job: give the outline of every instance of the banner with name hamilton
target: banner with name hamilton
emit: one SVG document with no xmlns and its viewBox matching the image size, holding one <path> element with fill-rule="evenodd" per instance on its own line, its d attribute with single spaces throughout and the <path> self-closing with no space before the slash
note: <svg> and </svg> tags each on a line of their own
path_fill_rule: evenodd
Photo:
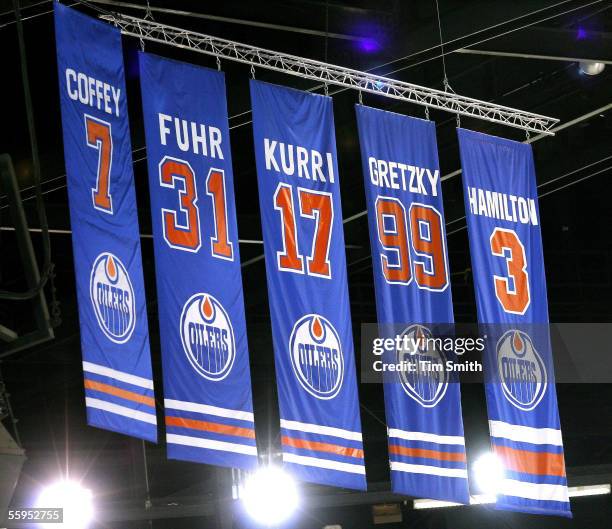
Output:
<svg viewBox="0 0 612 529">
<path fill-rule="evenodd" d="M 553 514 L 571 517 L 548 325 L 547 295 L 536 181 L 531 145 L 458 128 L 463 174 L 464 197 L 479 322 L 489 337 L 484 359 L 489 427 L 493 450 L 503 463 L 504 475 L 497 496 L 497 508 L 539 514 Z"/>
</svg>

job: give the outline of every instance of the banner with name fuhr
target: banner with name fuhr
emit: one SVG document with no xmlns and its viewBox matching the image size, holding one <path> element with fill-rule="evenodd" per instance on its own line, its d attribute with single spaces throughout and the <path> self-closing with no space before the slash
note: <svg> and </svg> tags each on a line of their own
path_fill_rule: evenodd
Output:
<svg viewBox="0 0 612 529">
<path fill-rule="evenodd" d="M 250 84 L 253 113 L 253 123 L 258 182 L 281 421 L 281 437 L 284 465 L 296 476 L 307 481 L 356 489 L 365 489 L 366 484 L 348 292 L 341 205 L 331 98 L 251 80 Z"/>
<path fill-rule="evenodd" d="M 464 195 L 479 322 L 488 336 L 484 359 L 486 383 L 485 387 L 492 447 L 504 466 L 504 474 L 497 496 L 497 508 L 537 514 L 554 514 L 571 518 L 548 324 L 548 308 L 536 180 L 532 151 L 530 145 L 458 128 L 463 174 Z"/>
<path fill-rule="evenodd" d="M 169 457 L 236 468 L 253 468 L 257 463 L 257 454 L 235 204 L 224 73 L 144 53 L 140 53 L 141 86 L 147 147 L 163 367 L 166 437 Z"/>
<path fill-rule="evenodd" d="M 54 2 L 57 55 L 62 122 L 81 336 L 87 418 L 90 425 L 153 441 L 157 441 L 157 429 L 138 223 L 133 177 L 131 148 L 120 30 Z"/>
</svg>

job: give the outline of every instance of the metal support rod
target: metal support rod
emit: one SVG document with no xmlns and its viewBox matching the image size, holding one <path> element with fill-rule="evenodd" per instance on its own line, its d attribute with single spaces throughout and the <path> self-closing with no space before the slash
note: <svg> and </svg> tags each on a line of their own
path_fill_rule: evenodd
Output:
<svg viewBox="0 0 612 529">
<path fill-rule="evenodd" d="M 16 442 L 19 448 L 23 448 L 17 424 L 18 422 L 17 418 L 14 415 L 10 401 L 10 395 L 6 387 L 3 376 L 0 370 L 0 395 L 3 394 L 4 396 L 4 400 L 10 422 L 13 430 L 13 434 Z M 1 360 L 0 363 L 1 366 Z"/>
<path fill-rule="evenodd" d="M 146 445 L 144 440 L 142 440 L 143 467 L 144 473 L 145 495 L 145 510 L 148 511 L 152 508 L 152 504 L 150 492 L 150 487 L 148 469 L 148 465 L 146 449 Z M 149 527 L 152 528 L 153 526 L 153 522 L 151 518 L 148 519 Z"/>
<path fill-rule="evenodd" d="M 34 184 L 36 191 L 36 199 L 39 219 L 41 227 L 45 236 L 43 239 L 44 261 L 43 270 L 44 282 L 49 271 L 51 257 L 51 253 L 49 239 L 46 231 L 48 227 L 46 214 L 40 186 L 41 178 L 41 170 L 32 101 L 27 66 L 27 58 L 21 13 L 20 0 L 13 0 L 17 31 L 21 73 L 30 143 L 33 168 Z"/>
<path fill-rule="evenodd" d="M 241 63 L 287 74 L 379 95 L 482 120 L 547 135 L 554 135 L 551 129 L 560 120 L 459 95 L 450 91 L 446 92 L 318 61 L 261 48 L 139 18 L 116 13 L 100 15 L 100 18 L 114 24 L 126 35 L 222 58 Z"/>
</svg>

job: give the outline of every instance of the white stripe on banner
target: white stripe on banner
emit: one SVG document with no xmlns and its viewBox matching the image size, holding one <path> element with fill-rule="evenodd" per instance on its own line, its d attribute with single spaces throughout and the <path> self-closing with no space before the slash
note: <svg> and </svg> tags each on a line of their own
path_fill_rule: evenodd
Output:
<svg viewBox="0 0 612 529">
<path fill-rule="evenodd" d="M 461 436 L 447 436 L 421 432 L 412 432 L 389 428 L 388 431 L 388 437 L 392 437 L 412 441 L 421 441 L 439 444 L 460 445 L 465 446 L 465 439 Z"/>
<path fill-rule="evenodd" d="M 298 455 L 284 452 L 282 456 L 284 462 L 316 467 L 352 473 L 365 475 L 365 466 L 341 462 L 330 460 Z"/>
<path fill-rule="evenodd" d="M 257 456 L 257 447 L 208 439 L 172 434 L 167 434 L 166 438 L 167 443 L 222 451 Z"/>
<path fill-rule="evenodd" d="M 254 416 L 252 412 L 241 411 L 190 402 L 170 399 L 165 399 L 164 404 L 166 408 L 211 415 L 254 422 Z"/>
<path fill-rule="evenodd" d="M 312 433 L 337 437 L 349 440 L 362 442 L 362 434 L 359 432 L 355 432 L 338 428 L 287 420 L 281 419 L 280 422 L 281 428 L 309 433 Z"/>
<path fill-rule="evenodd" d="M 390 463 L 390 467 L 392 471 L 432 475 L 452 477 L 467 479 L 467 469 L 444 468 L 440 467 L 425 465 L 420 465 L 391 461 Z"/>
<path fill-rule="evenodd" d="M 490 435 L 493 437 L 503 438 L 517 442 L 525 442 L 533 444 L 548 444 L 558 446 L 563 446 L 562 441 L 561 431 L 556 429 L 546 428 L 536 428 L 532 427 L 515 425 L 500 421 L 489 421 Z"/>
<path fill-rule="evenodd" d="M 156 425 L 156 415 L 134 410 L 130 408 L 91 397 L 86 397 L 86 406 L 116 414 L 137 420 L 151 424 Z"/>
<path fill-rule="evenodd" d="M 127 383 L 147 389 L 153 390 L 153 381 L 145 378 L 134 375 L 89 362 L 83 361 L 83 369 L 85 372 L 89 372 L 113 378 L 119 381 Z"/>
<path fill-rule="evenodd" d="M 569 500 L 567 487 L 565 485 L 541 484 L 506 479 L 502 481 L 498 494 L 512 496 L 535 500 L 546 501 L 551 501 L 568 502 Z"/>
</svg>

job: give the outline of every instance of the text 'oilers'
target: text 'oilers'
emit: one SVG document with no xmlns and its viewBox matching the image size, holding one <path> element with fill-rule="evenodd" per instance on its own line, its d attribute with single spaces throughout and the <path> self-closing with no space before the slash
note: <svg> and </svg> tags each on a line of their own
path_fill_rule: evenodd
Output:
<svg viewBox="0 0 612 529">
<path fill-rule="evenodd" d="M 321 399 L 330 399 L 335 397 L 341 389 L 344 373 L 344 358 L 340 341 L 337 331 L 327 319 L 319 315 L 311 314 L 303 317 L 294 325 L 289 344 L 292 366 L 295 374 L 303 388 L 314 397 Z"/>
<path fill-rule="evenodd" d="M 96 317 L 101 329 L 110 340 L 116 343 L 125 343 L 130 337 L 134 329 L 136 317 L 135 307 L 134 290 L 126 268 L 122 262 L 113 254 L 104 252 L 95 259 L 90 276 L 90 295 Z"/>
<path fill-rule="evenodd" d="M 207 293 L 198 293 L 189 298 L 185 304 L 181 315 L 180 330 L 183 347 L 189 361 L 195 370 L 206 379 L 216 381 L 225 379 L 231 370 L 235 359 L 235 344 L 233 327 L 226 311 L 217 299 Z"/>
</svg>

